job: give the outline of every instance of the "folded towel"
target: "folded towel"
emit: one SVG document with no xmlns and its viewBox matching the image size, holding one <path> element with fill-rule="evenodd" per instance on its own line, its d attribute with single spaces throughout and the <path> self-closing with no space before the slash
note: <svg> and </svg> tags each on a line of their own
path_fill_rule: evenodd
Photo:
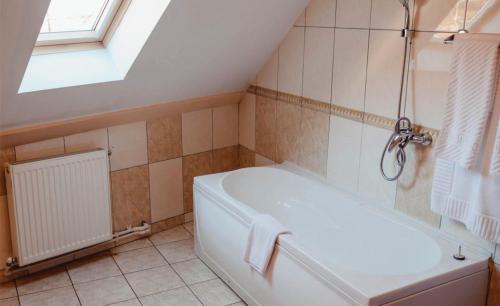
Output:
<svg viewBox="0 0 500 306">
<path fill-rule="evenodd" d="M 260 214 L 253 219 L 248 236 L 244 257 L 244 261 L 248 263 L 251 267 L 261 274 L 265 274 L 270 260 L 274 251 L 275 243 L 279 235 L 290 232 L 286 228 L 272 217 L 272 216 L 264 214 Z"/>
<path fill-rule="evenodd" d="M 472 169 L 479 159 L 479 153 L 483 143 L 489 117 L 492 110 L 497 81 L 498 64 L 498 51 L 499 43 L 498 39 L 491 39 L 482 37 L 478 38 L 466 34 L 456 35 L 454 43 L 455 52 L 450 71 L 450 77 L 447 103 L 445 107 L 445 114 L 443 124 L 436 147 L 436 156 L 441 159 L 455 162 L 466 169 Z"/>
</svg>

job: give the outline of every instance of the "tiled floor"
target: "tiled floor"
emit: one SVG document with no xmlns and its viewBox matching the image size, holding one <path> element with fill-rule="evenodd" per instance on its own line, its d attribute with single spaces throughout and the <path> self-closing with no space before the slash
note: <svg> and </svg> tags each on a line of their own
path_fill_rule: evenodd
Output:
<svg viewBox="0 0 500 306">
<path fill-rule="evenodd" d="M 12 282 L 0 285 L 0 306 L 35 305 L 39 306 L 106 305 L 132 306 L 137 305 L 165 305 L 182 306 L 186 305 L 235 306 L 245 305 L 236 294 L 219 279 L 194 253 L 193 238 L 193 222 L 159 233 L 147 239 L 142 239 L 117 247 L 113 250 L 60 267 Z"/>
</svg>

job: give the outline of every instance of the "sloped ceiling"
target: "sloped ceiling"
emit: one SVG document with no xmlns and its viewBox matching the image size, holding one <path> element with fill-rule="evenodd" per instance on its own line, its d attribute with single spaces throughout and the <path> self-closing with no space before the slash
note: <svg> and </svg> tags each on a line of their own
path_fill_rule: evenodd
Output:
<svg viewBox="0 0 500 306">
<path fill-rule="evenodd" d="M 50 0 L 1 0 L 0 13 L 0 130 L 73 117 L 123 109 L 145 105 L 244 90 L 293 24 L 307 4 L 307 0 L 172 0 L 125 79 L 120 81 L 19 94 L 18 89 Z M 137 1 L 160 1 L 156 0 L 132 0 Z"/>
</svg>

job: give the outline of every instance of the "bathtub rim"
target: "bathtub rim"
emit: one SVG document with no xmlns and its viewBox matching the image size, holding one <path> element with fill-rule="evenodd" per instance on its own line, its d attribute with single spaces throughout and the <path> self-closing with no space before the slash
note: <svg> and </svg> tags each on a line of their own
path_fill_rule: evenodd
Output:
<svg viewBox="0 0 500 306">
<path fill-rule="evenodd" d="M 292 235 L 283 235 L 278 238 L 278 247 L 283 248 L 299 262 L 303 263 L 314 275 L 324 281 L 328 286 L 346 294 L 350 299 L 363 304 L 380 303 L 378 304 L 388 303 L 429 289 L 488 269 L 488 257 L 465 245 L 462 250 L 481 259 L 444 273 L 434 273 L 426 272 L 427 276 L 408 285 L 400 287 L 395 290 L 388 290 L 375 294 L 364 291 L 341 276 L 333 269 L 307 255 L 307 251 L 301 248 L 300 244 L 294 243 Z M 222 185 L 224 178 L 233 173 L 247 169 L 243 168 L 237 170 L 201 176 L 194 178 L 194 189 L 206 196 L 232 216 L 238 219 L 245 227 L 249 228 L 252 216 L 259 213 L 254 208 L 227 194 Z M 374 212 L 394 221 L 404 226 L 409 226 L 422 231 L 434 239 L 443 251 L 443 241 L 449 244 L 457 244 L 456 240 L 442 232 L 420 221 L 414 219 L 399 212 L 377 205 L 368 203 L 362 199 L 356 199 L 362 209 L 368 209 Z M 297 175 L 301 175 L 280 166 L 252 167 L 254 168 L 276 168 Z M 337 189 L 328 184 L 323 184 L 327 187 L 335 189 L 352 197 L 349 193 Z M 316 183 L 322 183 L 312 177 L 304 177 L 308 179 L 312 179 Z M 392 276 L 380 276 L 389 278 Z M 441 261 L 437 265 L 442 265 Z"/>
</svg>

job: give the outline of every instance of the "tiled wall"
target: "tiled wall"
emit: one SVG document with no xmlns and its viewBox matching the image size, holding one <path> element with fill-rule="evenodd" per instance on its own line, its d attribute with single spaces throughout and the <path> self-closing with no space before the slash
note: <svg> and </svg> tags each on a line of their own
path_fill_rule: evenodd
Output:
<svg viewBox="0 0 500 306">
<path fill-rule="evenodd" d="M 404 12 L 398 0 L 312 0 L 308 7 L 261 70 L 240 106 L 240 144 L 247 160 L 274 162 L 290 161 L 321 175 L 340 188 L 356 193 L 372 202 L 397 209 L 457 237 L 470 245 L 478 246 L 485 254 L 494 254 L 496 249 L 496 276 L 500 268 L 500 247 L 471 235 L 462 225 L 434 214 L 430 209 L 430 196 L 434 162 L 432 148 L 408 147 L 408 163 L 403 176 L 396 182 L 388 182 L 382 179 L 379 170 L 380 155 L 393 127 L 396 116 L 403 60 L 404 39 L 399 36 L 404 19 Z M 480 7 L 493 1 L 479 0 L 440 0 L 436 1 L 414 0 L 411 4 L 415 36 L 409 53 L 410 59 L 409 70 L 404 90 L 404 114 L 421 127 L 437 137 L 446 100 L 448 72 L 453 47 L 443 43 L 443 39 L 463 27 L 464 19 L 473 20 Z M 500 34 L 500 3 L 496 3 L 472 24 L 465 24 L 471 33 Z M 497 276 L 492 283 L 489 305 L 500 305 L 500 289 Z"/>
<path fill-rule="evenodd" d="M 97 148 L 103 148 L 112 150 L 110 158 L 113 225 L 115 231 L 123 230 L 129 225 L 137 225 L 143 220 L 152 224 L 154 232 L 162 230 L 184 222 L 192 217 L 192 192 L 193 176 L 231 170 L 239 168 L 238 121 L 238 103 L 227 106 L 190 112 L 152 120 L 111 127 L 92 131 L 0 150 L 0 164 L 10 161 L 19 161 Z M 0 178 L 0 260 L 4 260 L 11 254 L 8 215 L 3 169 Z"/>
</svg>

